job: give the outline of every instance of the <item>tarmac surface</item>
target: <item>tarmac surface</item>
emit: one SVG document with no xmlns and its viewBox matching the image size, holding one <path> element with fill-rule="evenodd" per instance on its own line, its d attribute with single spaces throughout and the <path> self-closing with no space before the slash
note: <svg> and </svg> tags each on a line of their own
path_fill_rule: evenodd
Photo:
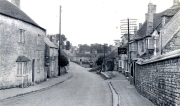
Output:
<svg viewBox="0 0 180 106">
<path fill-rule="evenodd" d="M 32 86 L 28 88 L 14 88 L 0 91 L 1 98 L 0 102 L 0 106 L 112 106 L 112 95 L 109 87 L 107 82 L 100 76 L 95 73 L 88 72 L 88 69 L 82 67 L 74 63 L 70 63 L 70 68 L 69 66 L 68 74 L 66 74 L 57 78 L 50 79 L 50 80 L 34 86 Z M 18 94 L 20 94 L 20 96 L 14 96 Z"/>
</svg>

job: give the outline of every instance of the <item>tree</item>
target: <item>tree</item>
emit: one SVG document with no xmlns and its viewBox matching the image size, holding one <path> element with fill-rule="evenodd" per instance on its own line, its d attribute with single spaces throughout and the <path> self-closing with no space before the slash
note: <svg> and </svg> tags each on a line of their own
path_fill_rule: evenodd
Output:
<svg viewBox="0 0 180 106">
<path fill-rule="evenodd" d="M 104 56 L 101 56 L 97 59 L 96 64 L 98 65 L 102 65 L 104 58 Z"/>
<path fill-rule="evenodd" d="M 60 57 L 59 65 L 62 66 L 60 67 L 66 66 L 70 63 L 69 62 L 66 56 L 64 56 L 61 52 Z"/>
<path fill-rule="evenodd" d="M 71 46 L 70 41 L 66 41 L 66 50 L 70 50 Z"/>
</svg>

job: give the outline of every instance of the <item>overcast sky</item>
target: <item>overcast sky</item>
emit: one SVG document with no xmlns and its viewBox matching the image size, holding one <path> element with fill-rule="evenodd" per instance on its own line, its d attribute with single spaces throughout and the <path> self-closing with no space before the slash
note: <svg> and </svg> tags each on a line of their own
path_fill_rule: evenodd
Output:
<svg viewBox="0 0 180 106">
<path fill-rule="evenodd" d="M 73 45 L 84 44 L 100 43 L 103 44 L 103 43 L 114 44 L 114 40 L 120 39 L 121 35 L 120 34 L 120 20 L 128 18 L 131 18 L 138 19 L 138 24 L 139 22 L 143 23 L 145 19 L 145 13 L 147 13 L 147 7 L 150 0 L 21 0 L 21 9 L 33 19 L 34 21 L 47 30 L 47 34 L 54 34 L 59 33 L 59 7 L 61 4 L 62 8 L 62 26 L 61 30 L 62 34 L 65 34 L 67 38 Z M 172 6 L 173 2 L 173 0 L 151 0 L 152 3 L 157 5 L 157 12 L 160 12 Z"/>
</svg>

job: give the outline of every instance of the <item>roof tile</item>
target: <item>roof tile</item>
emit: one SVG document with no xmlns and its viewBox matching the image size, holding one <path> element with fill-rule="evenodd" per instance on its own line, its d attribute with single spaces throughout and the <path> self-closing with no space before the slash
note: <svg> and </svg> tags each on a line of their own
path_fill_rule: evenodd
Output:
<svg viewBox="0 0 180 106">
<path fill-rule="evenodd" d="M 25 22 L 33 25 L 40 28 L 45 31 L 45 29 L 41 27 L 35 22 L 25 13 L 17 7 L 8 1 L 6 0 L 0 0 L 0 14 L 8 16 L 12 18 L 18 19 Z"/>
</svg>

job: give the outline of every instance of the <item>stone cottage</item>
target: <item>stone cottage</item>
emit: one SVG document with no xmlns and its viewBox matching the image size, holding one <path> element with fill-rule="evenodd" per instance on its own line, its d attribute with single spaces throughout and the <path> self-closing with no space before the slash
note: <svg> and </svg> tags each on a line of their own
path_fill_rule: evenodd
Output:
<svg viewBox="0 0 180 106">
<path fill-rule="evenodd" d="M 0 89 L 15 87 L 19 86 L 24 87 L 28 86 L 35 83 L 40 83 L 38 82 L 44 81 L 45 76 L 48 76 L 44 72 L 44 52 L 45 48 L 44 37 L 46 34 L 46 30 L 33 21 L 29 16 L 20 9 L 20 0 L 13 0 L 10 2 L 6 0 L 0 0 Z"/>
<path fill-rule="evenodd" d="M 58 76 L 58 47 L 53 44 L 47 37 L 44 38 L 45 46 L 45 72 L 47 72 L 47 78 L 50 78 Z"/>
</svg>

